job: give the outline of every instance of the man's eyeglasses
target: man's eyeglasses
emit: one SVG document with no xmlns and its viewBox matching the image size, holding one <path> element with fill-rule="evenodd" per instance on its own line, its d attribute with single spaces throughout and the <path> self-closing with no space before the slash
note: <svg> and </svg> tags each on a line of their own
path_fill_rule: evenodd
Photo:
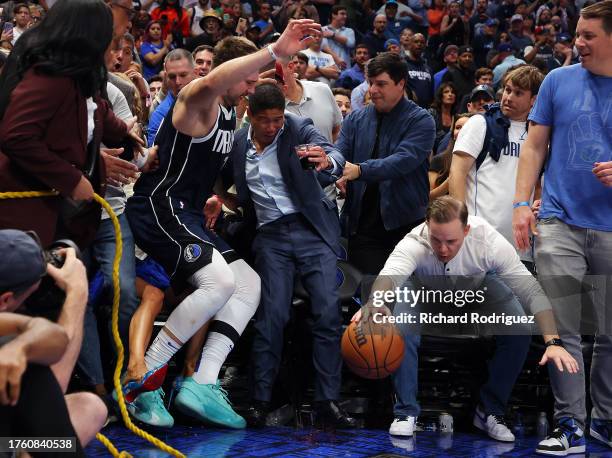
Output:
<svg viewBox="0 0 612 458">
<path fill-rule="evenodd" d="M 114 2 L 110 5 L 116 6 L 126 11 L 128 15 L 128 18 L 131 22 L 137 14 L 137 10 L 130 8 L 119 3 Z"/>
</svg>

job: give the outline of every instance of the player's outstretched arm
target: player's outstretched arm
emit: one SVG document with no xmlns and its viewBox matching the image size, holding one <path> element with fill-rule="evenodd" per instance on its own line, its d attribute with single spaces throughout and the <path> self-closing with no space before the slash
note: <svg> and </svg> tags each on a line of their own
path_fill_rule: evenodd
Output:
<svg viewBox="0 0 612 458">
<path fill-rule="evenodd" d="M 252 91 L 257 81 L 259 69 L 273 60 L 273 55 L 279 58 L 286 58 L 299 51 L 307 48 L 315 36 L 321 33 L 320 25 L 309 19 L 291 20 L 286 29 L 275 43 L 250 55 L 228 61 L 211 71 L 206 77 L 195 80 L 185 87 L 179 94 L 173 116 L 173 124 L 181 132 L 192 137 L 199 137 L 207 135 L 215 124 L 217 116 L 217 110 L 215 106 L 217 99 L 238 83 L 245 82 L 245 91 Z"/>
</svg>

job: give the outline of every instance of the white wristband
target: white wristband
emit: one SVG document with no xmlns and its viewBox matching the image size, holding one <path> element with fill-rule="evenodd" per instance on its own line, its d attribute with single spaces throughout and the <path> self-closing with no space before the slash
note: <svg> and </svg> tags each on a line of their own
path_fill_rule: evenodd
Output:
<svg viewBox="0 0 612 458">
<path fill-rule="evenodd" d="M 275 54 L 273 49 L 272 44 L 270 44 L 266 47 L 271 57 L 274 61 L 278 60 L 278 58 L 276 54 Z"/>
</svg>

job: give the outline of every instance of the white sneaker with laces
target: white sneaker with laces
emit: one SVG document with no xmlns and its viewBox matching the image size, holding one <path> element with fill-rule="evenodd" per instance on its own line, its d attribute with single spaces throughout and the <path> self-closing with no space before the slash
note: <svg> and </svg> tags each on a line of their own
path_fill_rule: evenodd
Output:
<svg viewBox="0 0 612 458">
<path fill-rule="evenodd" d="M 508 427 L 506 423 L 503 415 L 487 415 L 482 411 L 480 406 L 477 406 L 473 422 L 474 426 L 487 433 L 489 437 L 502 442 L 515 442 L 515 437 Z"/>
<path fill-rule="evenodd" d="M 389 434 L 395 436 L 402 436 L 409 437 L 413 435 L 415 427 L 416 421 L 416 416 L 396 416 L 389 428 Z"/>
</svg>

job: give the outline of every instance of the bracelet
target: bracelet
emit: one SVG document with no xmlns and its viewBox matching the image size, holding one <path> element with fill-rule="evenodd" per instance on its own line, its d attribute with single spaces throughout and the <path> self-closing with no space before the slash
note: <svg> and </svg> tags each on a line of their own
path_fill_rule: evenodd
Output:
<svg viewBox="0 0 612 458">
<path fill-rule="evenodd" d="M 513 203 L 513 209 L 515 209 L 519 207 L 525 206 L 529 207 L 531 206 L 530 202 L 524 201 L 520 201 L 522 202 L 517 202 Z"/>
<path fill-rule="evenodd" d="M 275 53 L 273 49 L 272 44 L 269 44 L 266 48 L 268 51 L 271 57 L 274 61 L 278 60 L 278 57 Z"/>
</svg>

